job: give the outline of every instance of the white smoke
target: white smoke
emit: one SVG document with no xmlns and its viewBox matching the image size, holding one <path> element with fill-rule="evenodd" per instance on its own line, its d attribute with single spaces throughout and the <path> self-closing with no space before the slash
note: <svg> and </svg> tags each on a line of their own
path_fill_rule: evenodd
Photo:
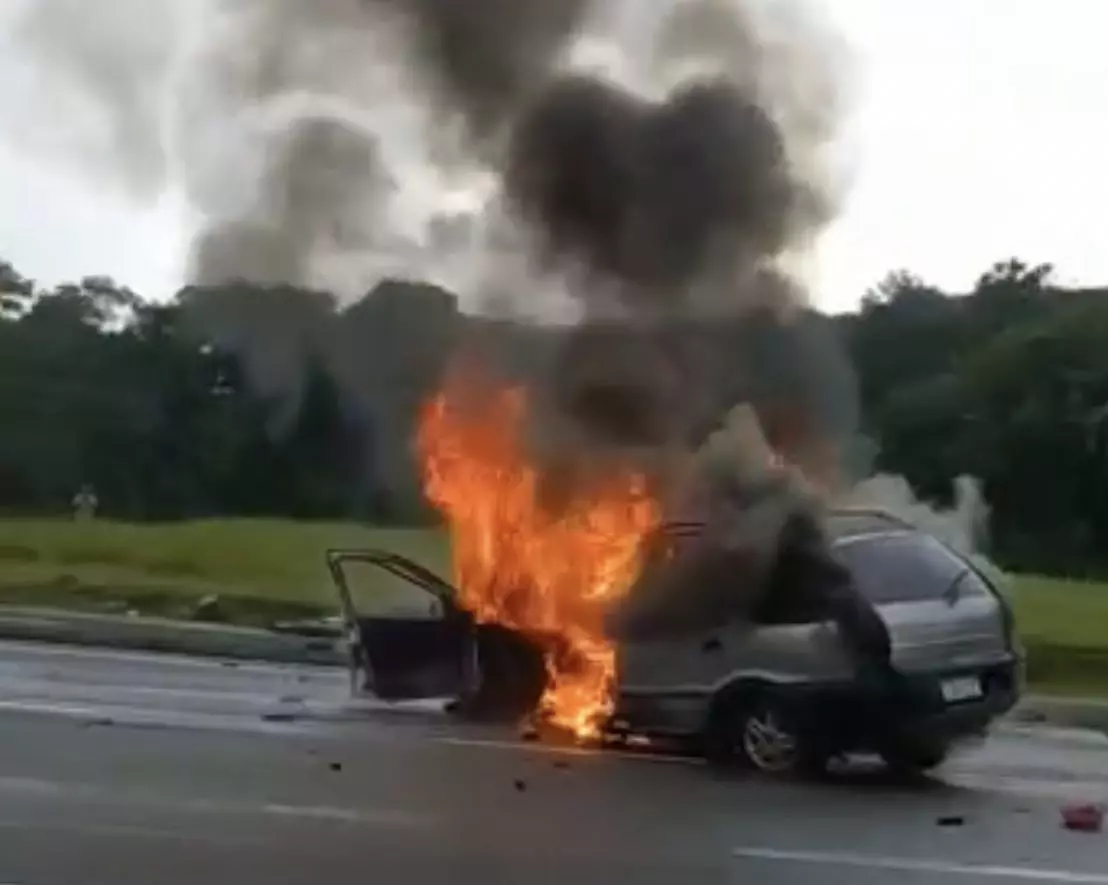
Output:
<svg viewBox="0 0 1108 885">
<path fill-rule="evenodd" d="M 877 474 L 857 484 L 847 497 L 845 503 L 852 506 L 881 508 L 929 533 L 966 555 L 984 552 L 988 544 L 989 509 L 979 481 L 972 476 L 960 475 L 953 482 L 954 502 L 951 508 L 942 508 L 919 499 L 905 477 L 886 474 Z"/>
<path fill-rule="evenodd" d="M 137 199 L 152 198 L 164 188 L 168 178 L 167 159 L 163 143 L 163 126 L 168 105 L 167 85 L 185 5 L 181 2 L 148 3 L 143 0 L 116 0 L 95 4 L 73 0 L 23 0 L 8 8 L 0 19 L 0 83 L 0 131 L 9 142 L 35 156 L 78 167 L 96 179 L 105 179 Z"/>
</svg>

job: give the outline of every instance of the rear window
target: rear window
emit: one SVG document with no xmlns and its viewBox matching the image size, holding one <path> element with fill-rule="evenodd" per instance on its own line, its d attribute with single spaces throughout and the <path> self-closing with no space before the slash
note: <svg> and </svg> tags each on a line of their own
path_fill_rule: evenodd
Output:
<svg viewBox="0 0 1108 885">
<path fill-rule="evenodd" d="M 965 574 L 969 565 L 929 535 L 919 533 L 898 533 L 842 540 L 836 545 L 835 554 L 849 568 L 860 591 L 870 601 L 878 604 L 941 599 L 950 589 L 954 581 L 958 580 L 958 593 L 962 597 L 987 593 L 988 587 L 976 573 Z"/>
</svg>

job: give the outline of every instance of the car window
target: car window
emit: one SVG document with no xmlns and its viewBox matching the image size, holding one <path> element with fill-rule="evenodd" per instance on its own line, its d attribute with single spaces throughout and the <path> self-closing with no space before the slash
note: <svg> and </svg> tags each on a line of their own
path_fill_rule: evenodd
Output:
<svg viewBox="0 0 1108 885">
<path fill-rule="evenodd" d="M 861 593 L 870 601 L 878 604 L 942 599 L 956 581 L 958 596 L 965 597 L 989 592 L 982 578 L 964 561 L 934 538 L 922 533 L 895 533 L 844 539 L 835 546 L 836 555 L 850 570 Z"/>
<path fill-rule="evenodd" d="M 341 563 L 341 571 L 349 589 L 356 611 L 363 616 L 394 618 L 441 619 L 444 615 L 441 601 L 425 589 L 371 561 L 351 558 Z"/>
</svg>

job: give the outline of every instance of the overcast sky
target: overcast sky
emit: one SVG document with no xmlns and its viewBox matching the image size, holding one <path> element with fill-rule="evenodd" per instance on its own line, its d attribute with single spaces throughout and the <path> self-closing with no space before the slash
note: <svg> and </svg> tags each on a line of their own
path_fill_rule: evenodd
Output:
<svg viewBox="0 0 1108 885">
<path fill-rule="evenodd" d="M 843 213 L 821 240 L 814 278 L 816 302 L 829 310 L 847 309 L 888 270 L 904 266 L 949 289 L 965 289 L 992 262 L 1012 255 L 1054 263 L 1065 281 L 1108 283 L 1106 151 L 1108 147 L 1108 56 L 1102 45 L 1108 30 L 1108 3 L 1103 0 L 824 0 L 831 17 L 853 47 L 859 64 L 851 144 L 852 185 Z M 108 273 L 146 295 L 165 296 L 179 286 L 190 229 L 181 206 L 172 196 L 135 200 L 107 186 L 97 189 L 88 176 L 40 158 L 42 154 L 0 145 L 0 255 L 46 285 L 90 273 Z"/>
</svg>

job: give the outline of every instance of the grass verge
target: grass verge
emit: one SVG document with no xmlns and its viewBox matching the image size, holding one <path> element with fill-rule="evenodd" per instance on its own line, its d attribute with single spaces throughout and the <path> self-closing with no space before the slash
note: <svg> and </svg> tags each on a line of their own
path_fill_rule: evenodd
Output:
<svg viewBox="0 0 1108 885">
<path fill-rule="evenodd" d="M 235 623 L 263 626 L 277 620 L 334 613 L 336 595 L 325 566 L 325 552 L 330 548 L 383 547 L 412 557 L 445 575 L 449 570 L 449 554 L 443 534 L 428 530 L 381 528 L 344 523 L 298 522 L 270 520 L 219 520 L 139 525 L 104 521 L 0 520 L 0 604 L 54 607 L 91 612 L 135 612 L 150 616 L 189 617 L 203 597 L 217 593 L 224 616 Z"/>
<path fill-rule="evenodd" d="M 381 528 L 347 523 L 319 523 L 266 520 L 219 520 L 139 525 L 101 521 L 86 523 L 57 520 L 0 520 L 0 603 L 97 612 L 126 612 L 175 618 L 189 618 L 202 598 L 218 593 L 223 617 L 237 624 L 266 626 L 276 621 L 335 613 L 336 600 L 324 560 L 326 549 L 380 547 L 408 555 L 446 576 L 450 557 L 443 533 L 431 530 Z M 1108 694 L 1108 584 L 1032 576 L 1014 576 L 1013 587 L 1019 625 L 1029 652 L 1029 676 L 1036 689 L 1065 692 Z"/>
</svg>

